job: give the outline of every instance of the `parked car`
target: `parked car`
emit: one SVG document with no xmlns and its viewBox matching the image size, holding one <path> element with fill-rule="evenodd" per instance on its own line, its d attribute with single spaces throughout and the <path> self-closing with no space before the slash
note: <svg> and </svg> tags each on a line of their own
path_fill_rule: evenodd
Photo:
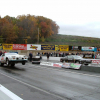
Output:
<svg viewBox="0 0 100 100">
<path fill-rule="evenodd" d="M 22 65 L 25 65 L 26 61 L 27 63 L 28 57 L 24 55 L 20 55 L 16 53 L 3 53 L 0 57 L 1 66 L 3 66 L 5 63 L 7 66 L 11 66 L 9 65 L 14 66 L 15 64 L 16 63 L 22 63 Z"/>
<path fill-rule="evenodd" d="M 41 58 L 39 57 L 35 57 L 33 58 L 32 59 L 32 64 L 40 64 L 41 60 Z"/>
<path fill-rule="evenodd" d="M 60 62 L 66 62 L 77 63 L 87 65 L 92 63 L 92 60 L 88 59 L 85 59 L 80 56 L 76 55 L 67 55 L 69 56 L 62 57 L 60 60 Z"/>
</svg>

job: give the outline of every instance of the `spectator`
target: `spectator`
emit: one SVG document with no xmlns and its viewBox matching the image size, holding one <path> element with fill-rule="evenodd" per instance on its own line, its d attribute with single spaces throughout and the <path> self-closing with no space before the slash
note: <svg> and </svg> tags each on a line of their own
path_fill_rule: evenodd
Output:
<svg viewBox="0 0 100 100">
<path fill-rule="evenodd" d="M 47 53 L 47 62 L 49 59 L 49 53 Z"/>
<path fill-rule="evenodd" d="M 57 58 L 57 54 L 56 52 L 56 56 Z"/>
<path fill-rule="evenodd" d="M 54 53 L 54 58 L 55 56 L 55 51 Z"/>
<path fill-rule="evenodd" d="M 40 60 L 42 60 L 42 57 L 40 53 Z"/>
<path fill-rule="evenodd" d="M 32 52 L 29 53 L 29 57 L 30 63 L 32 60 L 33 55 Z"/>
<path fill-rule="evenodd" d="M 52 57 L 52 53 L 51 51 L 51 55 Z"/>
<path fill-rule="evenodd" d="M 0 51 L 0 57 L 2 55 L 2 51 Z"/>
</svg>

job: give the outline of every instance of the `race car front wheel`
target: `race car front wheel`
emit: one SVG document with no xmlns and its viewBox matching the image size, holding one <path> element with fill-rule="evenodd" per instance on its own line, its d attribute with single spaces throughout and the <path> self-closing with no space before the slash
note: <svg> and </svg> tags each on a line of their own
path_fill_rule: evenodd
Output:
<svg viewBox="0 0 100 100">
<path fill-rule="evenodd" d="M 1 63 L 1 66 L 4 66 L 4 63 Z"/>
</svg>

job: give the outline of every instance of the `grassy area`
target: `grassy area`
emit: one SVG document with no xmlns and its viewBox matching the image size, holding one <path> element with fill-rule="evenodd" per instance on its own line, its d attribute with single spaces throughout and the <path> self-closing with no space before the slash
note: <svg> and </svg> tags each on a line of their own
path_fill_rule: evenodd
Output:
<svg viewBox="0 0 100 100">
<path fill-rule="evenodd" d="M 100 46 L 100 39 L 98 38 L 85 37 L 79 36 L 65 35 L 55 34 L 57 35 L 53 35 L 50 37 L 45 39 L 45 42 L 41 42 L 41 44 L 49 44 L 62 45 L 66 45 L 79 46 Z"/>
</svg>

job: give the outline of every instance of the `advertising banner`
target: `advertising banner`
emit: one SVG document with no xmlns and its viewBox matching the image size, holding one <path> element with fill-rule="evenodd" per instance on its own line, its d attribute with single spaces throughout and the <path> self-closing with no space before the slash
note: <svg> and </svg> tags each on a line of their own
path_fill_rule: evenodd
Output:
<svg viewBox="0 0 100 100">
<path fill-rule="evenodd" d="M 62 51 L 69 51 L 69 46 L 67 45 L 59 45 L 59 50 Z"/>
<path fill-rule="evenodd" d="M 41 50 L 41 45 L 33 44 L 27 44 L 27 50 Z"/>
<path fill-rule="evenodd" d="M 41 45 L 41 50 L 55 50 L 55 45 Z"/>
<path fill-rule="evenodd" d="M 13 50 L 27 50 L 27 44 L 13 44 Z"/>
<path fill-rule="evenodd" d="M 53 66 L 56 67 L 61 67 L 63 65 L 59 63 L 53 63 Z"/>
<path fill-rule="evenodd" d="M 59 51 L 59 45 L 55 45 L 55 51 Z"/>
<path fill-rule="evenodd" d="M 53 66 L 53 63 L 51 62 L 41 62 L 40 65 L 52 66 Z"/>
<path fill-rule="evenodd" d="M 92 64 L 100 64 L 100 60 L 98 59 L 92 59 Z"/>
<path fill-rule="evenodd" d="M 100 47 L 97 47 L 97 51 L 100 51 Z"/>
<path fill-rule="evenodd" d="M 12 50 L 13 44 L 2 44 L 3 48 L 3 50 Z"/>
<path fill-rule="evenodd" d="M 81 64 L 73 63 L 71 63 L 70 66 L 70 68 L 76 69 L 80 69 Z"/>
<path fill-rule="evenodd" d="M 94 47 L 94 52 L 97 52 L 97 47 Z"/>
<path fill-rule="evenodd" d="M 81 65 L 82 64 L 72 63 L 63 63 L 62 66 L 62 68 L 69 68 L 76 69 L 80 69 Z"/>
<path fill-rule="evenodd" d="M 69 51 L 81 51 L 81 46 L 69 46 Z"/>
<path fill-rule="evenodd" d="M 64 68 L 70 68 L 70 63 L 63 63 L 62 66 Z"/>
<path fill-rule="evenodd" d="M 94 47 L 82 47 L 82 51 L 94 51 Z"/>
<path fill-rule="evenodd" d="M 1 43 L 0 46 L 0 50 L 4 49 L 3 48 Z"/>
</svg>

